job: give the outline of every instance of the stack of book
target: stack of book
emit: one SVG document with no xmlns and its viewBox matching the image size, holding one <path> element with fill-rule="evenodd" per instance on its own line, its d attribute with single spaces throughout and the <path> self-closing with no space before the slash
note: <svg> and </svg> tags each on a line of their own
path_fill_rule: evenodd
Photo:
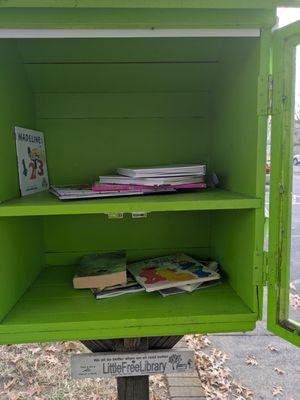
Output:
<svg viewBox="0 0 300 400">
<path fill-rule="evenodd" d="M 199 289 L 210 287 L 220 283 L 220 275 L 218 271 L 218 264 L 214 261 L 198 261 L 187 255 L 181 253 L 168 256 L 153 258 L 126 265 L 126 254 L 123 250 L 118 252 L 97 254 L 91 254 L 83 257 L 73 279 L 74 288 L 79 289 L 91 289 L 97 299 L 102 299 L 142 291 L 150 292 L 157 291 L 164 297 L 176 294 L 189 293 Z"/>
<path fill-rule="evenodd" d="M 194 164 L 186 165 L 173 165 L 142 168 L 121 168 L 117 169 L 117 175 L 99 176 L 99 181 L 95 182 L 92 186 L 72 185 L 52 185 L 49 191 L 61 200 L 69 200 L 112 197 L 121 196 L 129 196 L 159 193 L 176 193 L 179 191 L 201 189 L 207 188 L 207 184 L 205 179 L 206 169 L 206 165 Z"/>
<path fill-rule="evenodd" d="M 94 183 L 92 190 L 95 192 L 104 194 L 111 193 L 136 194 L 135 192 L 139 192 L 138 194 L 143 194 L 165 192 L 176 192 L 181 190 L 202 189 L 208 187 L 205 181 L 206 165 L 190 164 L 192 165 L 175 165 L 161 166 L 142 168 L 121 168 L 117 169 L 118 175 L 100 176 L 99 181 Z"/>
</svg>

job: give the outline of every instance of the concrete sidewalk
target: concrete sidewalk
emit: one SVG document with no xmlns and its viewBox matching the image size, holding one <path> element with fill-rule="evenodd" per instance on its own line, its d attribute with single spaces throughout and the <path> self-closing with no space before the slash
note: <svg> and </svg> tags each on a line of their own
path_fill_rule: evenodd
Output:
<svg viewBox="0 0 300 400">
<path fill-rule="evenodd" d="M 265 326 L 265 322 L 258 322 L 256 330 L 248 333 L 226 334 L 219 334 L 207 335 L 212 344 L 206 349 L 209 351 L 213 348 L 219 349 L 230 357 L 226 365 L 231 369 L 234 380 L 248 387 L 253 393 L 253 400 L 273 400 L 277 398 L 283 400 L 300 400 L 300 349 L 292 345 L 267 331 Z M 205 394 L 201 386 L 197 371 L 193 374 L 175 375 L 166 376 L 169 386 L 170 400 L 205 400 Z M 254 366 L 247 365 L 246 360 L 248 356 L 254 356 L 258 364 Z M 274 388 L 282 386 L 282 394 L 275 397 L 272 393 Z M 177 348 L 188 349 L 184 339 L 178 343 Z M 277 372 L 274 368 L 278 368 Z"/>
<path fill-rule="evenodd" d="M 278 337 L 271 334 L 266 330 L 265 322 L 258 322 L 256 331 L 243 334 L 217 334 L 208 336 L 212 346 L 217 348 L 228 354 L 230 358 L 227 364 L 230 369 L 235 379 L 243 384 L 253 391 L 253 398 L 256 400 L 273 400 L 277 398 L 284 400 L 300 400 L 300 349 L 292 345 Z M 256 366 L 247 365 L 246 360 L 249 355 L 253 355 L 259 364 Z M 284 392 L 276 398 L 272 394 L 273 389 L 277 386 L 282 386 Z M 275 367 L 284 372 L 284 374 L 275 371 Z M 271 347 L 277 351 L 270 349 Z"/>
</svg>

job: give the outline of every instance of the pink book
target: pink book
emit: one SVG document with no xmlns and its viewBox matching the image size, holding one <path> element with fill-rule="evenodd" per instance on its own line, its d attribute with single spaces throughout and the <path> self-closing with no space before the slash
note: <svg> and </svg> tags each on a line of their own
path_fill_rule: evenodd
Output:
<svg viewBox="0 0 300 400">
<path fill-rule="evenodd" d="M 125 185 L 110 184 L 112 185 L 105 184 L 101 184 L 97 182 L 93 185 L 92 190 L 96 192 L 117 191 L 143 190 L 151 190 L 155 191 L 155 190 L 159 191 L 163 189 L 174 189 L 178 190 L 183 189 L 202 189 L 207 188 L 207 184 L 205 183 L 191 183 L 187 184 L 169 185 L 154 186 L 136 185 Z"/>
</svg>

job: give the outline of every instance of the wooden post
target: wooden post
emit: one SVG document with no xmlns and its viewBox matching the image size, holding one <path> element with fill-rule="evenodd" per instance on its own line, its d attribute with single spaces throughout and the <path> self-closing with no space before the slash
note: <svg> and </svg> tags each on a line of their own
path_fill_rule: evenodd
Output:
<svg viewBox="0 0 300 400">
<path fill-rule="evenodd" d="M 118 396 L 118 400 L 149 400 L 149 376 L 143 376 L 123 377 L 117 378 Z M 131 351 L 144 351 L 148 350 L 149 346 L 148 342 L 148 338 L 136 338 L 132 339 L 124 339 L 123 343 L 115 350 L 124 352 Z"/>
<path fill-rule="evenodd" d="M 167 336 L 163 337 L 136 338 L 126 339 L 98 340 L 81 341 L 87 348 L 93 352 L 109 352 L 113 351 L 120 352 L 142 351 L 163 349 L 171 349 L 183 336 Z M 149 375 L 144 376 L 123 377 L 117 378 L 118 396 L 118 400 L 149 400 Z"/>
</svg>

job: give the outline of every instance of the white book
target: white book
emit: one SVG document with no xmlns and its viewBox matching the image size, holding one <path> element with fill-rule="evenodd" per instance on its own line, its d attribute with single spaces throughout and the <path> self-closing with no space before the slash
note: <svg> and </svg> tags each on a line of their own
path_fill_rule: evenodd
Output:
<svg viewBox="0 0 300 400">
<path fill-rule="evenodd" d="M 102 184 L 113 184 L 136 185 L 153 186 L 170 185 L 174 185 L 196 183 L 200 183 L 204 182 L 204 177 L 201 175 L 194 175 L 180 176 L 170 177 L 136 178 L 124 176 L 116 175 L 109 176 L 99 176 L 99 182 Z"/>
<path fill-rule="evenodd" d="M 206 166 L 198 164 L 178 164 L 176 165 L 170 165 L 160 166 L 146 167 L 124 168 L 118 168 L 117 172 L 121 175 L 138 178 L 147 177 L 175 176 L 190 175 L 206 175 Z"/>
<path fill-rule="evenodd" d="M 42 132 L 32 130 L 15 126 L 15 133 L 16 145 L 18 164 L 19 180 L 21 195 L 23 196 L 47 190 L 49 189 L 49 184 L 47 167 L 44 136 Z"/>
</svg>

